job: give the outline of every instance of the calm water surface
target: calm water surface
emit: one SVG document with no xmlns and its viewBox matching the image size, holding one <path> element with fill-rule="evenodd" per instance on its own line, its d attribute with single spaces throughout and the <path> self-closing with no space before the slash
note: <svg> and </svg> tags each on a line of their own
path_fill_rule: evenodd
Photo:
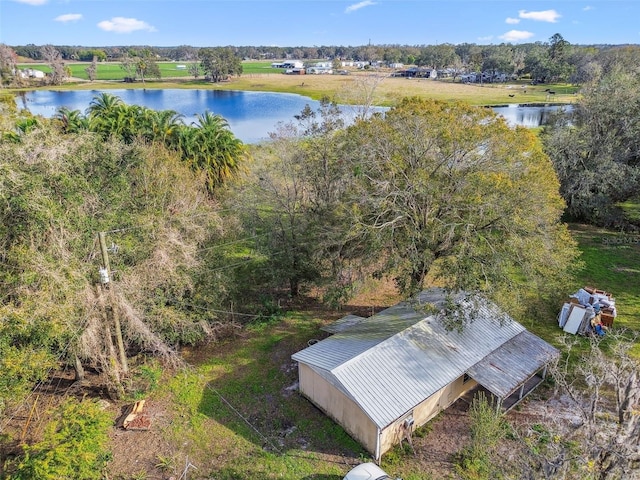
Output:
<svg viewBox="0 0 640 480">
<path fill-rule="evenodd" d="M 510 125 L 514 126 L 518 125 L 528 127 L 538 127 L 547 123 L 551 114 L 561 109 L 569 110 L 573 107 L 569 105 L 546 105 L 534 106 L 514 104 L 501 107 L 493 107 L 493 110 L 504 117 Z"/>
<path fill-rule="evenodd" d="M 122 89 L 107 91 L 121 98 L 125 103 L 141 105 L 156 110 L 173 110 L 183 115 L 185 123 L 208 110 L 225 118 L 235 136 L 246 143 L 255 143 L 268 138 L 269 133 L 276 130 L 278 123 L 291 121 L 307 104 L 314 110 L 319 107 L 319 102 L 297 94 L 239 91 L 160 89 Z M 85 111 L 94 97 L 103 93 L 97 90 L 67 91 L 37 90 L 17 97 L 18 106 L 27 109 L 33 113 L 47 117 L 52 117 L 60 106 L 73 110 Z M 494 108 L 494 110 L 504 116 L 511 125 L 538 126 L 543 123 L 550 112 L 558 108 L 554 106 L 535 107 L 514 105 Z M 357 107 L 342 106 L 347 122 L 357 113 Z M 381 112 L 387 109 L 377 108 Z"/>
</svg>

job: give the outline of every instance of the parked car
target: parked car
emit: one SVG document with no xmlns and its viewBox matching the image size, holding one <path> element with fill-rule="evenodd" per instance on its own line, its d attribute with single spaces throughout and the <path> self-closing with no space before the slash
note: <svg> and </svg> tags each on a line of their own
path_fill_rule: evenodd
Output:
<svg viewBox="0 0 640 480">
<path fill-rule="evenodd" d="M 344 478 L 344 480 L 392 480 L 381 468 L 374 463 L 368 462 L 357 466 L 350 470 Z"/>
</svg>

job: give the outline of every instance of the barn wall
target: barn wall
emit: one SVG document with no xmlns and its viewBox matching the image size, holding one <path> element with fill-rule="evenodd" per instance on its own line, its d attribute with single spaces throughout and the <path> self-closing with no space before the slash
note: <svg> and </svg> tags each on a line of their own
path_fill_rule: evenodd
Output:
<svg viewBox="0 0 640 480">
<path fill-rule="evenodd" d="M 349 398 L 306 365 L 299 363 L 299 388 L 301 393 L 317 406 L 331 418 L 343 427 L 345 431 L 361 444 L 369 452 L 375 456 L 376 446 L 377 428 L 356 403 Z"/>
<path fill-rule="evenodd" d="M 438 391 L 416 406 L 412 411 L 407 413 L 381 431 L 381 443 L 380 454 L 383 454 L 397 444 L 401 442 L 404 437 L 405 427 L 405 419 L 412 415 L 414 422 L 410 430 L 412 431 L 425 424 L 434 417 L 441 411 L 447 408 L 465 393 L 476 386 L 478 384 L 471 378 L 465 383 L 462 376 L 456 380 Z"/>
</svg>

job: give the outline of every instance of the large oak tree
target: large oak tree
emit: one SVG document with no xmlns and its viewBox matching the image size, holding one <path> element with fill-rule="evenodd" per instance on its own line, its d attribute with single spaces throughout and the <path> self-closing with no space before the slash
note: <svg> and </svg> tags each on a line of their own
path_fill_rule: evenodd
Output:
<svg viewBox="0 0 640 480">
<path fill-rule="evenodd" d="M 271 162 L 261 162 L 252 202 L 260 204 L 269 215 L 288 220 L 286 232 L 297 231 L 300 235 L 290 246 L 299 255 L 298 264 L 310 267 L 348 294 L 350 282 L 362 280 L 366 274 L 393 276 L 406 295 L 434 283 L 456 290 L 482 291 L 524 309 L 523 297 L 538 300 L 548 294 L 562 290 L 559 286 L 576 257 L 576 249 L 565 225 L 559 221 L 564 208 L 555 171 L 536 136 L 524 128 L 512 128 L 490 110 L 472 106 L 408 98 L 385 114 L 359 120 L 348 129 L 322 128 L 332 116 L 299 115 L 301 121 L 312 120 L 311 127 L 293 132 L 300 137 L 291 139 L 291 130 L 286 130 L 269 146 Z M 278 251 L 289 243 L 279 240 Z M 292 210 L 282 207 L 284 199 Z"/>
<path fill-rule="evenodd" d="M 242 74 L 243 69 L 240 57 L 235 54 L 232 48 L 228 47 L 221 48 L 204 48 L 199 51 L 199 56 L 202 68 L 211 81 L 216 83 L 227 79 L 233 75 L 238 75 Z"/>
<path fill-rule="evenodd" d="M 347 133 L 349 140 L 345 155 L 352 164 L 355 177 L 349 200 L 353 208 L 353 225 L 350 237 L 356 237 L 370 245 L 369 254 L 375 259 L 384 258 L 383 270 L 394 274 L 401 289 L 408 293 L 421 289 L 428 280 L 450 288 L 493 293 L 509 291 L 514 298 L 518 291 L 542 291 L 561 280 L 577 253 L 565 225 L 559 221 L 565 205 L 558 192 L 558 182 L 551 164 L 535 135 L 523 128 L 511 128 L 490 110 L 459 103 L 454 104 L 418 99 L 407 99 L 384 116 L 377 116 L 352 126 Z"/>
</svg>

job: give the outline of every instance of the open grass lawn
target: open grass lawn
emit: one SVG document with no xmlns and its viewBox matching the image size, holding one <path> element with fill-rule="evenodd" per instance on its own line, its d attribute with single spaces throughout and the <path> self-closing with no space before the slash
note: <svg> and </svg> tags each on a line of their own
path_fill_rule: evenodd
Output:
<svg viewBox="0 0 640 480">
<path fill-rule="evenodd" d="M 123 80 L 126 75 L 119 62 L 101 62 L 97 64 L 97 80 L 112 80 L 119 81 Z M 193 78 L 187 68 L 178 68 L 179 65 L 188 67 L 190 62 L 157 62 L 163 79 L 172 78 Z M 264 74 L 269 73 L 278 74 L 282 74 L 282 70 L 271 68 L 271 62 L 243 62 L 243 70 L 244 74 Z M 71 76 L 77 79 L 88 80 L 89 78 L 86 72 L 86 68 L 90 66 L 92 62 L 67 62 L 65 66 L 68 66 L 71 72 Z M 47 64 L 30 63 L 20 66 L 41 70 L 48 73 L 52 70 Z"/>
<path fill-rule="evenodd" d="M 567 297 L 584 286 L 591 286 L 608 292 L 615 298 L 617 313 L 613 326 L 614 330 L 632 330 L 640 333 L 640 235 L 616 232 L 584 224 L 570 224 L 570 229 L 582 253 L 580 260 L 585 264 L 577 274 L 573 291 L 566 292 Z M 555 318 L 533 318 L 524 323 L 527 328 L 550 343 L 559 346 L 559 339 L 565 334 L 558 326 Z M 574 349 L 575 356 L 571 363 L 579 362 L 579 355 L 587 352 L 590 347 L 590 338 L 574 336 L 578 343 Z M 540 311 L 551 311 L 554 315 L 559 312 L 561 305 L 542 305 Z M 640 359 L 640 345 L 636 345 L 632 352 Z"/>
<path fill-rule="evenodd" d="M 124 70 L 120 67 L 120 63 L 114 62 L 103 62 L 97 64 L 97 79 L 104 81 L 110 80 L 121 81 L 125 78 L 126 74 Z M 187 65 L 186 63 L 170 62 L 158 62 L 162 78 L 193 78 L 186 69 L 178 69 L 176 65 Z M 75 79 L 88 80 L 89 78 L 85 70 L 90 66 L 91 62 L 67 62 L 66 65 L 71 70 L 71 76 Z M 49 73 L 51 70 L 49 66 L 45 64 L 35 64 L 31 63 L 27 65 L 21 65 L 22 68 L 29 67 Z"/>
<path fill-rule="evenodd" d="M 610 293 L 615 297 L 618 316 L 615 321 L 614 326 L 636 330 L 640 332 L 640 235 L 614 232 L 585 225 L 572 225 L 572 231 L 580 246 L 585 267 L 580 274 L 581 282 L 585 285 L 594 286 Z"/>
</svg>

